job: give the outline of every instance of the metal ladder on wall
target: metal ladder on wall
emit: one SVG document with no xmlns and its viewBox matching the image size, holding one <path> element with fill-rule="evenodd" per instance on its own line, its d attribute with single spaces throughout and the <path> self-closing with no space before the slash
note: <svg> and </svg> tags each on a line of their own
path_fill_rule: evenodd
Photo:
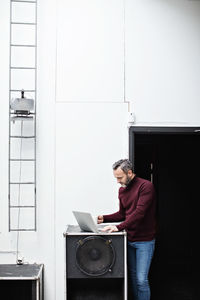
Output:
<svg viewBox="0 0 200 300">
<path fill-rule="evenodd" d="M 9 183 L 8 191 L 9 213 L 9 231 L 36 231 L 36 108 L 37 86 L 37 0 L 10 0 L 10 51 L 9 74 L 9 167 L 8 171 Z"/>
</svg>

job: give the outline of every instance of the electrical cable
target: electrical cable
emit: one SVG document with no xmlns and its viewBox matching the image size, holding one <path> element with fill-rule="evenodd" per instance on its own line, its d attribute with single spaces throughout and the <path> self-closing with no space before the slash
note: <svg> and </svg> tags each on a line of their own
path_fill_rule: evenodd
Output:
<svg viewBox="0 0 200 300">
<path fill-rule="evenodd" d="M 19 177 L 18 194 L 18 211 L 17 228 L 17 241 L 16 258 L 16 263 L 19 264 L 19 240 L 20 234 L 19 230 L 20 222 L 20 209 L 21 187 L 21 181 L 22 165 L 22 140 L 23 140 L 21 137 L 20 142 L 20 156 L 19 173 Z M 23 119 L 21 122 L 21 136 L 23 136 Z"/>
</svg>

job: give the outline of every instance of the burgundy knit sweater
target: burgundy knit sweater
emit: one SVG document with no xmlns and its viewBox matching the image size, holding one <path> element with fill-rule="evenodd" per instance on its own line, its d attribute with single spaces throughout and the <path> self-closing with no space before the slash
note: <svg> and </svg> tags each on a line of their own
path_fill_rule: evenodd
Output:
<svg viewBox="0 0 200 300">
<path fill-rule="evenodd" d="M 128 187 L 120 187 L 119 192 L 119 211 L 113 214 L 103 216 L 105 223 L 110 222 L 123 222 L 116 226 L 120 232 L 122 230 L 127 230 L 127 236 L 129 241 L 147 241 L 151 240 L 155 238 L 156 230 L 156 199 L 154 186 L 151 182 L 141 178 L 135 176 L 127 186 Z"/>
</svg>

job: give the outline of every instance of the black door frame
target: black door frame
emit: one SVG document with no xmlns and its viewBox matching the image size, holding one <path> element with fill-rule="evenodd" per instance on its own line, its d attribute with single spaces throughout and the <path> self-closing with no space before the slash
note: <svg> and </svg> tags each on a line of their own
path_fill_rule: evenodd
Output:
<svg viewBox="0 0 200 300">
<path fill-rule="evenodd" d="M 172 286 L 165 286 L 165 278 L 163 282 L 162 276 L 166 273 L 170 275 L 171 274 L 166 272 L 168 265 L 165 265 L 165 261 L 161 256 L 161 262 L 159 259 L 154 261 L 152 265 L 153 267 L 150 272 L 151 283 L 152 287 L 152 295 L 153 299 L 171 299 L 171 293 L 177 290 L 177 295 L 172 299 L 183 299 L 182 296 L 183 296 L 182 292 L 187 294 L 190 293 L 190 288 L 192 296 L 193 282 L 193 278 L 191 275 L 191 283 L 190 280 L 190 276 L 189 276 L 183 272 L 184 279 L 178 275 L 178 279 L 176 281 L 174 276 L 171 281 L 167 281 L 167 285 L 171 285 Z M 198 135 L 198 140 L 200 137 L 200 127 L 173 127 L 175 126 L 170 127 L 140 126 L 131 126 L 129 129 L 129 158 L 133 163 L 135 167 L 136 157 L 135 149 L 136 143 L 136 136 L 141 135 L 146 136 L 158 135 L 176 135 L 178 136 L 182 135 L 183 137 L 187 135 L 194 136 Z M 198 247 L 195 247 L 195 253 L 199 253 Z M 163 292 L 166 288 L 170 292 Z M 188 282 L 185 286 L 185 279 Z M 184 288 L 189 288 L 189 290 L 184 290 Z M 197 291 L 194 291 L 194 295 L 196 295 Z M 197 282 L 195 281 L 196 286 L 198 286 Z M 162 275 L 161 270 L 164 273 Z M 197 273 L 195 276 L 197 279 Z M 195 219 L 197 219 L 195 215 Z M 172 284 L 172 280 L 174 283 Z"/>
<path fill-rule="evenodd" d="M 135 150 L 134 152 L 135 144 L 135 134 L 166 134 L 194 135 L 200 135 L 200 127 L 182 127 L 166 126 L 162 127 L 152 126 L 131 126 L 129 129 L 129 158 L 132 162 L 134 166 L 135 164 Z"/>
</svg>

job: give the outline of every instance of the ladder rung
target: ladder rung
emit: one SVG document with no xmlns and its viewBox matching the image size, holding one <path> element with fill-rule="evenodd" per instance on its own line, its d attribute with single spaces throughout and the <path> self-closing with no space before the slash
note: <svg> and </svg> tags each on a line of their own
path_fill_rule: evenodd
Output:
<svg viewBox="0 0 200 300">
<path fill-rule="evenodd" d="M 10 69 L 31 69 L 35 70 L 37 68 L 33 67 L 10 67 Z"/>
<path fill-rule="evenodd" d="M 36 25 L 36 23 L 22 22 L 11 22 L 12 25 Z"/>
<path fill-rule="evenodd" d="M 10 136 L 10 138 L 35 138 L 35 136 Z"/>
<path fill-rule="evenodd" d="M 36 113 L 31 112 L 27 115 L 26 116 L 36 115 L 34 114 Z M 18 115 L 20 114 L 14 113 L 9 113 L 12 115 Z M 19 92 L 21 91 L 20 89 Z M 20 117 L 22 116 L 21 114 Z M 24 115 L 23 114 L 23 116 L 24 116 Z"/>
<path fill-rule="evenodd" d="M 29 205 L 22 205 L 24 206 L 20 205 L 13 205 L 9 207 L 12 208 L 34 208 L 36 207 L 32 205 L 31 207 L 31 205 L 27 206 Z"/>
<path fill-rule="evenodd" d="M 32 116 L 30 116 L 26 117 L 28 116 L 17 116 L 15 117 L 15 116 L 10 118 L 12 119 L 10 120 L 11 122 L 20 121 L 32 121 L 33 123 L 34 119 Z"/>
<path fill-rule="evenodd" d="M 10 161 L 37 161 L 34 159 L 10 159 Z"/>
<path fill-rule="evenodd" d="M 36 229 L 10 229 L 10 231 L 36 231 Z"/>
<path fill-rule="evenodd" d="M 17 0 L 11 0 L 11 2 L 20 2 L 25 3 L 23 2 L 28 3 L 38 3 L 36 1 L 32 1 L 24 0 L 23 1 Z"/>
<path fill-rule="evenodd" d="M 15 184 L 19 185 L 28 184 L 35 184 L 35 182 L 10 182 L 10 184 Z"/>
<path fill-rule="evenodd" d="M 36 45 L 31 44 L 33 45 L 25 44 L 12 44 L 9 46 L 16 47 L 36 47 Z"/>
<path fill-rule="evenodd" d="M 21 89 L 11 89 L 10 92 L 21 92 Z M 37 92 L 34 90 L 24 90 L 24 92 Z"/>
</svg>

